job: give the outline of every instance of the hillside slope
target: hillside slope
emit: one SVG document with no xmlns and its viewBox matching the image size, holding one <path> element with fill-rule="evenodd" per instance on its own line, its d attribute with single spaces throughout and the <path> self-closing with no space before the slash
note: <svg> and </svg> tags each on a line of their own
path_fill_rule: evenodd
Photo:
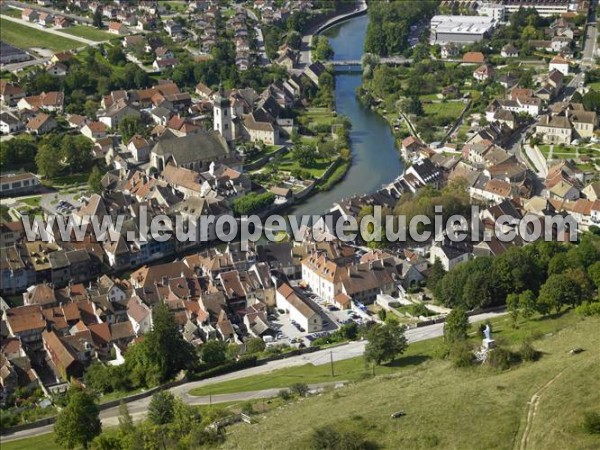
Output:
<svg viewBox="0 0 600 450">
<path fill-rule="evenodd" d="M 301 400 L 283 407 L 259 418 L 256 425 L 241 424 L 230 428 L 222 448 L 243 449 L 309 448 L 308 439 L 314 428 L 323 425 L 357 432 L 382 448 L 507 449 L 520 449 L 525 442 L 528 449 L 600 449 L 600 437 L 586 434 L 581 429 L 583 411 L 598 409 L 600 401 L 600 318 L 569 319 L 569 326 L 536 340 L 533 345 L 545 354 L 538 362 L 524 363 L 506 372 L 498 372 L 489 368 L 455 369 L 450 362 L 438 359 L 426 359 L 420 364 L 399 372 L 350 385 L 344 389 Z M 406 416 L 392 420 L 389 414 L 404 409 Z M 569 349 L 580 347 L 586 350 L 578 355 L 569 355 Z"/>
</svg>

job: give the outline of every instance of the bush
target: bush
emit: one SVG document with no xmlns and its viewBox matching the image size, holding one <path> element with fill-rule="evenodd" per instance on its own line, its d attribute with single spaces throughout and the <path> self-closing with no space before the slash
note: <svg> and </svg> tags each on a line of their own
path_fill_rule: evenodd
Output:
<svg viewBox="0 0 600 450">
<path fill-rule="evenodd" d="M 518 359 L 514 353 L 509 350 L 502 347 L 497 347 L 489 352 L 487 360 L 488 364 L 492 367 L 499 370 L 505 370 L 509 369 L 512 365 L 516 363 Z"/>
<path fill-rule="evenodd" d="M 307 395 L 309 390 L 308 385 L 304 383 L 296 383 L 291 386 L 290 387 L 290 391 L 299 396 L 303 397 Z"/>
<path fill-rule="evenodd" d="M 282 400 L 287 401 L 291 399 L 292 397 L 292 395 L 289 390 L 285 389 L 283 389 L 279 391 L 278 395 Z"/>
<path fill-rule="evenodd" d="M 589 411 L 584 413 L 584 417 L 583 424 L 584 431 L 590 434 L 600 434 L 600 412 L 595 412 Z"/>
<path fill-rule="evenodd" d="M 254 414 L 254 410 L 252 402 L 248 401 L 242 405 L 241 413 L 242 412 L 243 414 L 250 415 Z"/>
<path fill-rule="evenodd" d="M 472 365 L 474 357 L 471 346 L 466 342 L 462 341 L 456 343 L 451 347 L 449 352 L 452 362 L 454 366 L 460 368 L 469 367 Z"/>
<path fill-rule="evenodd" d="M 269 191 L 261 194 L 251 193 L 242 197 L 235 199 L 233 203 L 233 210 L 238 215 L 246 215 L 264 209 L 272 204 L 275 199 L 275 195 Z"/>
<path fill-rule="evenodd" d="M 188 374 L 188 380 L 201 380 L 247 368 L 256 366 L 257 357 L 253 355 L 249 356 L 244 356 L 237 361 L 230 361 L 215 367 L 211 367 L 207 365 L 200 365 L 194 374 Z"/>
<path fill-rule="evenodd" d="M 364 450 L 376 448 L 378 447 L 367 440 L 357 432 L 353 431 L 338 430 L 328 426 L 321 426 L 313 431 L 309 439 L 308 448 L 316 450 Z"/>
<path fill-rule="evenodd" d="M 537 361 L 540 356 L 540 352 L 533 347 L 529 341 L 524 341 L 519 350 L 519 354 L 520 358 L 524 361 Z"/>
<path fill-rule="evenodd" d="M 589 316 L 600 315 L 600 302 L 595 302 L 585 301 L 580 305 L 575 308 L 576 313 L 582 316 Z"/>
</svg>

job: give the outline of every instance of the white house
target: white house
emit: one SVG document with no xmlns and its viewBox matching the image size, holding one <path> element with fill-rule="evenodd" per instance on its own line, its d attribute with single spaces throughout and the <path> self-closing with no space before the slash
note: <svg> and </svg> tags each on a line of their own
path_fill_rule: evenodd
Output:
<svg viewBox="0 0 600 450">
<path fill-rule="evenodd" d="M 549 72 L 556 70 L 560 72 L 565 76 L 569 74 L 569 69 L 570 69 L 568 61 L 563 58 L 562 56 L 558 55 L 551 60 L 549 66 Z"/>
<path fill-rule="evenodd" d="M 448 271 L 461 263 L 469 260 L 471 252 L 466 245 L 462 245 L 459 243 L 453 243 L 449 242 L 435 242 L 430 249 L 430 263 L 433 264 L 438 259 L 440 260 L 445 270 Z"/>
<path fill-rule="evenodd" d="M 307 301 L 300 297 L 292 287 L 288 284 L 284 283 L 276 290 L 276 300 L 277 308 L 288 311 L 290 319 L 296 322 L 309 333 L 319 332 L 323 326 L 321 316 Z"/>
<path fill-rule="evenodd" d="M 152 313 L 149 307 L 141 301 L 140 297 L 134 296 L 129 301 L 127 307 L 127 315 L 136 335 L 142 335 L 152 330 Z"/>
</svg>

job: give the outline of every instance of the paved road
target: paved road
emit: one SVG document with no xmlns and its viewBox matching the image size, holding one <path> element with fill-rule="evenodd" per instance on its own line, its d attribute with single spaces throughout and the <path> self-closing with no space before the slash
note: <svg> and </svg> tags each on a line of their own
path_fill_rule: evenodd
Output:
<svg viewBox="0 0 600 450">
<path fill-rule="evenodd" d="M 362 0 L 356 10 L 333 17 L 324 23 L 319 25 L 316 29 L 311 30 L 302 36 L 302 40 L 297 70 L 299 71 L 311 63 L 311 56 L 310 47 L 313 35 L 318 30 L 326 28 L 329 24 L 333 23 L 343 17 L 352 16 L 359 11 L 365 11 L 367 8 L 367 4 L 365 0 Z"/>
<path fill-rule="evenodd" d="M 330 357 L 335 362 L 357 357 L 363 354 L 366 341 L 357 341 L 329 349 L 322 350 L 307 354 L 270 362 L 266 364 L 204 380 L 187 383 L 169 390 L 174 394 L 181 397 L 188 404 L 206 404 L 206 397 L 194 397 L 189 395 L 190 390 L 196 388 L 222 382 L 271 372 L 275 370 L 303 365 L 310 363 L 315 365 L 330 364 Z M 405 332 L 409 343 L 432 339 L 443 335 L 443 323 L 412 329 Z M 1 437 L 4 442 L 46 434 L 53 431 L 53 424 L 29 430 L 25 430 Z M 141 418 L 147 410 L 150 397 L 128 403 L 129 409 L 134 418 Z M 118 424 L 118 406 L 101 412 L 100 417 L 104 426 L 112 426 Z M 245 399 L 247 395 L 258 399 L 262 394 L 258 392 L 242 393 L 212 397 L 212 402 L 217 404 L 217 399 L 224 401 L 235 401 Z M 504 315 L 504 312 L 494 312 L 471 316 L 470 322 L 481 321 Z M 266 394 L 273 394 L 272 390 L 267 390 Z"/>
<path fill-rule="evenodd" d="M 31 60 L 17 63 L 8 64 L 4 64 L 0 65 L 3 71 L 4 70 L 12 72 L 17 72 L 25 68 L 30 66 L 41 65 L 47 63 L 50 59 L 48 56 L 43 58 L 35 58 Z M 32 52 L 28 52 L 33 58 Z"/>
<path fill-rule="evenodd" d="M 586 29 L 586 39 L 584 47 L 583 56 L 583 62 L 587 62 L 592 63 L 594 59 L 596 52 L 598 32 L 597 27 L 596 16 L 597 0 L 593 0 L 591 5 L 590 12 L 588 19 L 588 25 Z"/>
<path fill-rule="evenodd" d="M 4 2 L 8 5 L 13 5 L 19 9 L 30 8 L 34 8 L 38 10 L 50 13 L 54 15 L 61 15 L 65 17 L 69 18 L 77 22 L 91 24 L 94 22 L 89 18 L 69 13 L 63 12 L 59 10 L 47 7 L 43 7 L 37 4 L 32 5 L 24 2 L 14 1 L 9 1 Z"/>
<path fill-rule="evenodd" d="M 37 24 L 31 23 L 23 20 L 19 18 L 12 17 L 4 15 L 1 15 L 2 19 L 3 19 L 36 29 L 37 30 L 45 32 L 76 41 L 84 44 L 92 46 L 100 44 L 103 41 L 95 41 L 81 37 L 62 32 L 52 28 L 46 28 Z"/>
<path fill-rule="evenodd" d="M 248 15 L 255 23 L 256 40 L 259 57 L 259 65 L 264 66 L 270 65 L 270 61 L 266 54 L 266 51 L 264 43 L 264 38 L 263 33 L 261 27 L 261 23 L 259 19 L 252 9 L 246 7 L 246 11 Z"/>
</svg>

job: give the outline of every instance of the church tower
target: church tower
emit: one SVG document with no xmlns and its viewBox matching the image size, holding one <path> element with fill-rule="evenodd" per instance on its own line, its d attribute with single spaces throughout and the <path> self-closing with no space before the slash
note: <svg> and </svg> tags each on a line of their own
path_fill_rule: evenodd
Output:
<svg viewBox="0 0 600 450">
<path fill-rule="evenodd" d="M 227 142 L 229 144 L 232 140 L 233 131 L 232 128 L 231 105 L 230 100 L 225 96 L 221 86 L 217 95 L 215 96 L 213 106 L 213 117 L 214 125 L 213 129 L 219 132 Z"/>
</svg>

